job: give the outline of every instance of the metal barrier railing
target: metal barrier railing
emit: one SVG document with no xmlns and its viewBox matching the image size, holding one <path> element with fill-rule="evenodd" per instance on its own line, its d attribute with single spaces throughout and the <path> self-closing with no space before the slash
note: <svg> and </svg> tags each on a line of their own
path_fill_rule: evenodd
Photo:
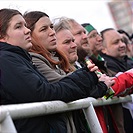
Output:
<svg viewBox="0 0 133 133">
<path fill-rule="evenodd" d="M 88 123 L 90 128 L 91 132 L 95 133 L 98 131 L 100 132 L 98 133 L 102 133 L 102 129 L 99 122 L 97 117 L 93 106 L 100 106 L 113 104 L 122 103 L 133 102 L 133 94 L 123 97 L 114 97 L 111 99 L 106 100 L 104 99 L 95 99 L 91 97 L 74 101 L 69 103 L 65 103 L 61 101 L 53 101 L 43 102 L 29 103 L 23 104 L 5 105 L 1 105 L 0 108 L 0 133 L 7 133 L 11 131 L 13 132 L 11 133 L 17 133 L 17 132 L 14 125 L 12 120 L 24 118 L 29 117 L 44 115 L 50 114 L 63 112 L 80 109 L 83 109 Z"/>
</svg>

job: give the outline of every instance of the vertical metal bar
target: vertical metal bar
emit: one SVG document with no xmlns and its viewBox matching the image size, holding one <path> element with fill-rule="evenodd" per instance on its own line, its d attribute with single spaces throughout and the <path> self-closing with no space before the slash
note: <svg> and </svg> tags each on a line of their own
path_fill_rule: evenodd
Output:
<svg viewBox="0 0 133 133">
<path fill-rule="evenodd" d="M 90 102 L 90 106 L 87 108 L 83 109 L 83 111 L 85 115 L 87 122 L 92 133 L 98 133 L 96 132 L 100 133 L 103 133 L 101 126 L 95 112 L 94 108 L 92 104 L 92 102 Z"/>
<path fill-rule="evenodd" d="M 16 129 L 12 120 L 9 114 L 9 112 L 7 112 L 7 114 L 5 118 L 2 122 L 1 124 L 0 122 L 0 133 L 17 133 Z"/>
</svg>

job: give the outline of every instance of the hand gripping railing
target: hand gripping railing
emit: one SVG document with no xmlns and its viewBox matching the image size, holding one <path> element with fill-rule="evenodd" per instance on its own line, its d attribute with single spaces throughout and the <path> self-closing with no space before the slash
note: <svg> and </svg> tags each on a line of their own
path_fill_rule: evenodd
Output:
<svg viewBox="0 0 133 133">
<path fill-rule="evenodd" d="M 14 125 L 12 120 L 24 118 L 29 117 L 44 115 L 56 113 L 63 112 L 80 109 L 83 109 L 88 123 L 91 131 L 93 133 L 97 133 L 98 130 L 100 132 L 98 133 L 102 133 L 102 129 L 100 125 L 95 112 L 93 106 L 101 106 L 105 105 L 121 103 L 132 102 L 133 100 L 133 94 L 123 97 L 114 97 L 111 99 L 106 100 L 104 99 L 95 99 L 90 97 L 83 99 L 77 100 L 69 103 L 65 103 L 61 101 L 54 101 L 42 102 L 30 103 L 22 104 L 8 105 L 4 105 L 0 106 L 0 133 L 17 133 L 17 132 Z"/>
</svg>

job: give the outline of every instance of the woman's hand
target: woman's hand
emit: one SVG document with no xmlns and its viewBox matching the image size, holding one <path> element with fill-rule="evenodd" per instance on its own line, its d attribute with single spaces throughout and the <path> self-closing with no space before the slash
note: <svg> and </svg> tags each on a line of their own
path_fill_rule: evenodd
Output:
<svg viewBox="0 0 133 133">
<path fill-rule="evenodd" d="M 96 67 L 95 64 L 88 64 L 87 66 L 90 71 L 93 72 L 97 71 L 98 69 L 97 65 Z"/>
<path fill-rule="evenodd" d="M 114 86 L 115 82 L 114 77 L 110 77 L 105 74 L 101 74 L 100 78 L 99 76 L 99 81 L 103 81 L 108 87 L 109 89 L 113 84 Z"/>
<path fill-rule="evenodd" d="M 114 78 L 113 80 L 114 77 L 110 77 L 105 74 L 102 74 L 101 71 L 100 73 L 98 67 L 94 65 L 96 64 L 94 64 L 90 62 L 89 62 L 87 66 L 88 68 L 91 72 L 95 72 L 96 73 L 99 80 L 99 81 L 103 81 L 107 86 L 109 89 L 115 82 Z"/>
</svg>

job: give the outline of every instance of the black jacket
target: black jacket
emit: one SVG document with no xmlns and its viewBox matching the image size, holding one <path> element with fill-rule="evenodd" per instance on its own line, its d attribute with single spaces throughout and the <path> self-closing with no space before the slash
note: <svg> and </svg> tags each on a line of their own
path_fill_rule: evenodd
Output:
<svg viewBox="0 0 133 133">
<path fill-rule="evenodd" d="M 82 98 L 88 97 L 88 96 L 97 98 L 102 96 L 106 93 L 107 87 L 103 82 L 98 82 L 98 78 L 94 72 L 90 72 L 85 68 L 80 69 L 76 71 L 72 74 L 60 80 L 59 82 L 55 83 L 48 83 L 47 79 L 39 72 L 33 64 L 31 60 L 31 56 L 28 53 L 28 52 L 19 47 L 10 45 L 6 43 L 0 42 L 0 68 L 1 72 L 0 83 L 0 98 L 1 104 L 13 104 L 24 103 L 37 102 L 44 101 L 57 100 L 61 100 L 65 102 L 68 102 Z M 18 120 L 15 121 L 15 123 L 18 133 L 43 133 L 47 133 L 49 129 L 48 126 L 47 122 L 48 116 L 42 117 L 41 115 L 40 117 L 30 118 Z"/>
<path fill-rule="evenodd" d="M 108 68 L 113 71 L 117 73 L 120 72 L 124 72 L 132 68 L 133 68 L 133 60 L 132 60 L 126 56 L 122 59 L 120 60 L 116 58 L 105 54 L 101 54 L 101 56 L 105 59 L 107 67 Z"/>
</svg>

